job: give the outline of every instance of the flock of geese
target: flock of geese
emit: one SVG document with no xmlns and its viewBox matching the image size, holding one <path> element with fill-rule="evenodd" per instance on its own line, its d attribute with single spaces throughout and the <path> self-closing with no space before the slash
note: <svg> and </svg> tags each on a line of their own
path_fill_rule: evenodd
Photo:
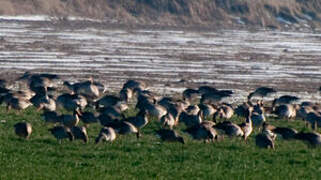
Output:
<svg viewBox="0 0 321 180">
<path fill-rule="evenodd" d="M 267 87 L 261 87 L 250 93 L 247 98 L 247 102 L 237 105 L 232 105 L 222 101 L 227 97 L 229 97 L 234 93 L 229 90 L 221 90 L 208 86 L 202 86 L 196 89 L 187 89 L 183 91 L 181 98 L 161 97 L 148 90 L 146 83 L 138 80 L 128 80 L 117 95 L 106 94 L 103 85 L 91 79 L 82 82 L 72 83 L 65 81 L 62 88 L 57 82 L 61 82 L 60 76 L 52 74 L 34 74 L 27 72 L 16 80 L 24 83 L 26 88 L 18 90 L 10 89 L 10 83 L 0 79 L 0 105 L 5 104 L 8 112 L 12 109 L 21 111 L 32 105 L 42 112 L 42 117 L 45 122 L 55 124 L 49 131 L 60 143 L 64 139 L 74 140 L 78 139 L 88 143 L 87 128 L 93 123 L 100 123 L 102 127 L 95 140 L 96 144 L 103 141 L 112 142 L 120 135 L 135 134 L 138 139 L 142 136 L 141 131 L 154 118 L 159 124 L 159 129 L 155 131 L 162 141 L 185 143 L 184 139 L 176 130 L 181 123 L 185 124 L 184 132 L 190 134 L 193 139 L 200 140 L 206 143 L 222 140 L 224 136 L 231 137 L 240 137 L 246 141 L 256 129 L 258 133 L 255 138 L 256 146 L 275 149 L 274 144 L 277 136 L 281 136 L 285 140 L 302 140 L 314 148 L 321 143 L 321 135 L 314 131 L 308 132 L 299 132 L 293 128 L 273 126 L 267 122 L 266 116 L 273 116 L 290 121 L 301 119 L 314 130 L 321 125 L 321 105 L 310 102 L 297 103 L 299 99 L 294 96 L 286 95 L 276 98 L 271 102 L 265 102 L 264 98 L 276 93 L 275 89 Z M 28 139 L 32 132 L 32 124 L 27 122 L 20 122 L 14 125 L 15 132 L 18 136 Z M 126 117 L 124 112 L 128 109 L 130 105 L 134 105 L 138 113 L 134 116 Z M 234 114 L 242 118 L 243 123 L 238 124 L 230 120 Z M 82 120 L 82 127 L 78 124 Z"/>
</svg>

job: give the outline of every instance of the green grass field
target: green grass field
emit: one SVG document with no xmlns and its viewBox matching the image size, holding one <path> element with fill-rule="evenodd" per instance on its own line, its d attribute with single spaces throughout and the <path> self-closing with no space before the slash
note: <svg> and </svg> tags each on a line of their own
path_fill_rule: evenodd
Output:
<svg viewBox="0 0 321 180">
<path fill-rule="evenodd" d="M 88 144 L 78 141 L 71 142 L 65 141 L 60 145 L 48 131 L 50 125 L 46 125 L 34 108 L 30 108 L 19 114 L 13 112 L 6 113 L 4 107 L 0 107 L 0 179 L 128 179 L 283 179 L 320 179 L 321 169 L 321 148 L 312 149 L 300 141 L 287 141 L 277 138 L 275 150 L 257 148 L 254 141 L 255 133 L 251 135 L 247 144 L 237 138 L 232 139 L 226 138 L 222 141 L 211 144 L 205 144 L 200 141 L 192 140 L 190 136 L 179 131 L 186 139 L 186 144 L 161 142 L 155 135 L 154 130 L 158 128 L 158 123 L 152 122 L 142 130 L 143 137 L 139 140 L 133 135 L 118 137 L 114 143 L 108 143 L 94 144 L 94 139 L 101 128 L 99 124 L 93 125 L 88 128 L 90 140 Z M 33 132 L 29 140 L 20 139 L 14 133 L 13 125 L 20 121 L 26 121 L 33 124 Z M 304 124 L 300 119 L 290 123 L 283 120 L 267 119 L 271 124 L 276 125 L 293 127 L 299 130 L 304 129 Z M 240 120 L 234 117 L 234 121 Z"/>
</svg>

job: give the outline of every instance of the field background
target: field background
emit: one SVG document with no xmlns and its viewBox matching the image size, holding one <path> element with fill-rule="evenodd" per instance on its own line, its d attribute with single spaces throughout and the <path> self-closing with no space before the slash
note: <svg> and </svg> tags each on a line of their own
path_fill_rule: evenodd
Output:
<svg viewBox="0 0 321 180">
<path fill-rule="evenodd" d="M 0 166 L 0 179 L 122 179 L 222 179 L 319 179 L 321 161 L 320 148 L 310 149 L 303 143 L 299 141 L 287 141 L 277 138 L 275 150 L 260 149 L 255 146 L 255 133 L 251 135 L 247 144 L 237 138 L 230 139 L 226 138 L 222 141 L 211 144 L 205 144 L 199 141 L 192 140 L 190 136 L 181 132 L 183 125 L 178 128 L 180 133 L 187 141 L 185 145 L 174 143 L 161 142 L 155 135 L 155 130 L 159 128 L 159 124 L 154 120 L 142 129 L 143 137 L 137 141 L 135 135 L 117 137 L 116 142 L 110 143 L 94 144 L 94 139 L 100 131 L 100 124 L 93 125 L 88 128 L 90 139 L 88 145 L 78 141 L 71 142 L 65 141 L 60 145 L 56 140 L 47 130 L 51 125 L 46 125 L 34 108 L 29 108 L 19 115 L 14 112 L 5 113 L 5 108 L 1 107 L 0 112 Z M 13 125 L 20 121 L 27 121 L 33 125 L 33 132 L 29 141 L 18 138 L 14 133 Z M 274 125 L 285 126 L 307 131 L 304 127 L 304 123 L 300 120 L 289 122 L 282 120 L 268 118 L 268 122 Z M 134 115 L 132 109 L 126 115 Z M 240 122 L 238 118 L 234 117 L 233 121 Z"/>
<path fill-rule="evenodd" d="M 89 18 L 101 19 L 105 21 L 129 25 L 148 25 L 183 26 L 208 27 L 243 27 L 248 28 L 257 27 L 280 28 L 315 28 L 320 26 L 321 1 L 317 0 L 200 0 L 196 1 L 192 0 L 52 0 L 48 1 L 40 0 L 0 0 L 0 15 L 35 15 L 43 14 L 53 16 L 65 17 L 70 16 L 79 16 Z"/>
</svg>

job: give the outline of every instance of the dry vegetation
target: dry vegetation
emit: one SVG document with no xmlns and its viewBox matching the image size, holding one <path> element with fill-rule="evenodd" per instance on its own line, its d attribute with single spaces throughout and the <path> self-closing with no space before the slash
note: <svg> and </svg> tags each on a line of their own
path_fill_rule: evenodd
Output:
<svg viewBox="0 0 321 180">
<path fill-rule="evenodd" d="M 0 0 L 0 14 L 5 15 L 40 14 L 44 14 L 58 16 L 79 16 L 103 19 L 129 24 L 164 25 L 177 26 L 188 25 L 217 26 L 217 25 L 230 27 L 242 25 L 279 28 L 285 26 L 290 23 L 296 27 L 302 27 L 308 25 L 311 27 L 319 27 L 320 23 L 321 1 L 317 0 L 223 0 L 131 0 L 52 0 L 48 1 L 38 0 Z M 280 21 L 280 17 L 287 22 Z"/>
</svg>

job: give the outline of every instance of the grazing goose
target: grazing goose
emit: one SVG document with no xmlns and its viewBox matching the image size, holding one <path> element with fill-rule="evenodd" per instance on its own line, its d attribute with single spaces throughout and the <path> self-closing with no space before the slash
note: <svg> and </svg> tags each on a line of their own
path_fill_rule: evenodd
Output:
<svg viewBox="0 0 321 180">
<path fill-rule="evenodd" d="M 179 142 L 183 144 L 185 144 L 184 138 L 180 136 L 179 135 L 176 131 L 167 129 L 159 129 L 161 130 L 157 130 L 156 133 L 160 138 L 162 141 L 175 142 Z"/>
<path fill-rule="evenodd" d="M 87 105 L 87 101 L 85 97 L 77 94 L 71 94 L 65 93 L 59 96 L 58 97 L 56 102 L 57 104 L 57 106 L 61 107 L 67 110 L 68 111 L 77 111 L 81 109 L 84 109 Z"/>
<path fill-rule="evenodd" d="M 140 133 L 138 129 L 132 124 L 131 123 L 126 121 L 122 121 L 121 123 L 120 121 L 120 125 L 118 129 L 115 130 L 118 132 L 118 133 L 123 135 L 132 133 L 136 134 L 137 139 L 139 139 L 140 135 Z"/>
<path fill-rule="evenodd" d="M 242 117 L 247 118 L 248 116 L 249 109 L 253 109 L 253 107 L 251 106 L 253 106 L 251 102 L 244 102 L 244 103 L 238 106 L 234 109 L 234 113 L 239 117 Z"/>
<path fill-rule="evenodd" d="M 98 121 L 98 113 L 88 112 L 82 112 L 82 113 L 78 115 L 80 120 L 81 121 L 83 122 L 85 127 L 89 127 L 87 126 L 92 123 L 97 123 Z"/>
<path fill-rule="evenodd" d="M 265 122 L 263 124 L 263 130 L 265 130 L 271 132 L 271 134 L 275 134 L 276 137 L 276 134 L 281 135 L 281 136 L 284 140 L 288 140 L 293 139 L 294 136 L 297 132 L 298 131 L 292 128 L 284 127 L 276 127 Z"/>
<path fill-rule="evenodd" d="M 148 121 L 147 113 L 144 111 L 140 111 L 136 116 L 132 117 L 125 118 L 125 122 L 126 121 L 134 125 L 136 128 L 140 129 L 144 127 L 148 124 L 149 120 Z"/>
<path fill-rule="evenodd" d="M 23 98 L 13 97 L 9 98 L 11 99 L 5 99 L 5 100 L 7 104 L 7 110 L 8 112 L 11 108 L 21 111 L 19 110 L 23 110 L 27 108 L 32 105 L 29 100 Z"/>
<path fill-rule="evenodd" d="M 244 132 L 242 131 L 241 127 L 240 127 L 236 124 L 233 123 L 229 121 L 223 121 L 225 122 L 220 122 L 215 125 L 214 128 L 222 130 L 224 133 L 225 134 L 231 137 L 234 136 L 242 136 L 240 137 L 244 136 Z"/>
<path fill-rule="evenodd" d="M 87 143 L 88 141 L 88 136 L 87 131 L 85 127 L 73 126 L 71 129 L 71 131 L 74 137 L 74 139 L 79 139 L 84 141 L 84 143 Z"/>
<path fill-rule="evenodd" d="M 200 111 L 200 109 L 198 105 L 191 105 L 189 106 L 185 109 L 185 112 L 190 115 L 197 115 Z"/>
<path fill-rule="evenodd" d="M 232 117 L 234 113 L 234 111 L 232 107 L 228 105 L 222 105 L 222 106 L 218 108 L 217 113 L 216 111 L 213 115 L 213 121 L 216 122 L 218 116 L 220 119 L 224 119 L 227 120 L 231 118 L 232 118 Z"/>
<path fill-rule="evenodd" d="M 70 141 L 73 141 L 74 137 L 70 129 L 70 128 L 62 126 L 56 126 L 50 129 L 49 130 L 56 139 L 58 140 L 59 144 L 61 144 L 62 140 L 62 139 L 69 138 Z"/>
<path fill-rule="evenodd" d="M 307 143 L 313 147 L 316 147 L 321 144 L 321 135 L 319 133 L 315 132 L 310 132 L 306 133 L 304 132 L 300 132 L 294 135 L 294 139 L 301 140 Z"/>
<path fill-rule="evenodd" d="M 274 88 L 264 87 L 260 87 L 258 88 L 254 91 L 249 94 L 248 97 L 248 101 L 250 101 L 252 97 L 260 97 L 262 99 L 267 96 L 271 94 L 276 93 L 276 90 L 272 89 Z"/>
<path fill-rule="evenodd" d="M 39 110 L 44 109 L 48 111 L 55 111 L 56 109 L 56 101 L 48 96 L 49 95 L 44 95 L 36 94 L 35 96 L 30 99 L 30 101 L 37 109 L 37 111 L 41 111 Z"/>
<path fill-rule="evenodd" d="M 275 148 L 273 139 L 268 135 L 266 134 L 261 133 L 257 135 L 255 139 L 256 145 L 261 148 L 270 148 L 274 149 Z"/>
<path fill-rule="evenodd" d="M 100 142 L 101 141 L 111 142 L 115 140 L 116 138 L 116 134 L 114 129 L 110 127 L 103 127 L 100 132 L 98 136 L 95 140 L 95 142 L 96 144 Z"/>
<path fill-rule="evenodd" d="M 160 105 L 156 104 L 147 103 L 146 105 L 145 105 L 143 110 L 146 110 L 150 116 L 156 117 L 158 121 L 159 120 L 160 120 L 161 117 L 167 114 L 167 112 L 166 108 Z"/>
<path fill-rule="evenodd" d="M 216 130 L 212 127 L 216 124 L 210 121 L 203 121 L 203 122 L 199 124 L 192 127 L 186 129 L 185 132 L 189 133 L 194 139 L 199 140 L 204 140 L 204 142 L 214 142 L 218 137 Z"/>
<path fill-rule="evenodd" d="M 51 123 L 55 124 L 61 122 L 60 117 L 60 116 L 57 112 L 53 111 L 44 111 L 42 115 L 43 120 L 47 123 Z"/>
<path fill-rule="evenodd" d="M 276 107 L 274 111 L 274 115 L 275 114 L 281 119 L 293 120 L 296 116 L 297 109 L 291 104 L 283 104 L 281 105 Z"/>
<path fill-rule="evenodd" d="M 115 128 L 119 128 L 120 120 L 118 119 L 112 118 L 111 116 L 103 114 L 100 114 L 98 117 L 98 119 L 101 125 L 105 127 L 113 127 L 115 130 Z"/>
<path fill-rule="evenodd" d="M 20 123 L 16 123 L 14 126 L 16 135 L 17 135 L 23 138 L 28 139 L 29 139 L 30 136 L 32 132 L 32 127 L 30 123 L 24 122 L 18 122 Z"/>
<path fill-rule="evenodd" d="M 60 121 L 65 127 L 69 127 L 70 128 L 77 125 L 79 122 L 79 117 L 77 112 L 75 110 L 72 115 L 68 114 L 64 114 L 60 116 Z"/>
<path fill-rule="evenodd" d="M 312 112 L 314 112 L 314 110 L 312 106 L 302 106 L 301 104 L 301 106 L 297 113 L 299 114 L 297 115 L 303 119 L 303 121 L 304 121 L 306 122 L 308 114 Z"/>
<path fill-rule="evenodd" d="M 219 91 L 214 93 L 210 93 L 202 94 L 201 96 L 200 103 L 203 104 L 216 104 L 220 102 L 224 98 L 232 96 L 230 95 L 232 94 L 227 93 L 224 91 Z"/>
</svg>

